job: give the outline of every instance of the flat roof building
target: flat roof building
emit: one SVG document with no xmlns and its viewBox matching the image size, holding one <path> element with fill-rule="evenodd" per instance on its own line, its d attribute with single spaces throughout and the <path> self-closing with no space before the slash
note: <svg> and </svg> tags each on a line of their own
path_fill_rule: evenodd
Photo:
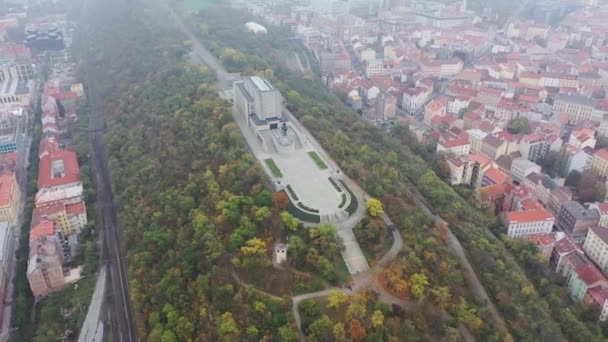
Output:
<svg viewBox="0 0 608 342">
<path fill-rule="evenodd" d="M 266 79 L 258 76 L 245 77 L 242 81 L 234 82 L 234 101 L 237 108 L 241 113 L 247 117 L 254 114 L 261 122 L 271 118 L 278 118 L 282 117 L 282 100 L 280 92 Z"/>
</svg>

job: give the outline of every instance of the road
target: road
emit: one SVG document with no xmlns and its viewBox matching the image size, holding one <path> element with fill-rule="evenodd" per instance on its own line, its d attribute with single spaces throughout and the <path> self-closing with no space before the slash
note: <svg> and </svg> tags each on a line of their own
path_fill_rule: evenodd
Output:
<svg viewBox="0 0 608 342">
<path fill-rule="evenodd" d="M 98 1 L 83 0 L 80 19 L 78 35 L 82 47 L 84 78 L 90 113 L 89 137 L 91 142 L 91 149 L 93 165 L 93 178 L 97 191 L 96 207 L 97 211 L 97 221 L 102 238 L 102 259 L 107 271 L 108 284 L 106 290 L 107 296 L 106 300 L 111 333 L 114 341 L 125 342 L 138 341 L 133 316 L 133 309 L 130 299 L 127 275 L 121 243 L 121 238 L 117 221 L 116 208 L 114 204 L 110 174 L 107 164 L 107 158 L 104 141 L 104 116 L 101 95 L 97 89 L 96 76 L 98 71 L 94 66 L 94 60 L 91 43 L 86 37 L 94 35 L 87 31 L 94 29 L 86 20 L 94 21 L 96 16 L 105 11 L 93 6 L 107 6 Z M 113 9 L 119 11 L 121 2 L 115 1 Z"/>
<path fill-rule="evenodd" d="M 191 55 L 199 64 L 202 63 L 208 66 L 216 75 L 220 89 L 224 89 L 232 86 L 232 83 L 240 79 L 240 74 L 228 72 L 223 66 L 220 61 L 207 50 L 184 22 L 180 16 L 170 7 L 166 5 L 166 9 L 170 14 L 174 21 L 182 32 L 189 39 L 192 44 L 192 50 Z"/>
</svg>

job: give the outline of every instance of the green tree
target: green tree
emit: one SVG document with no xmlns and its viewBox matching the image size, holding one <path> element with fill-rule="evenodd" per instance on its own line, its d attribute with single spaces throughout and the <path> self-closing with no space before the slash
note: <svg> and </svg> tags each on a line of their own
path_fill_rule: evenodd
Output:
<svg viewBox="0 0 608 342">
<path fill-rule="evenodd" d="M 168 330 L 167 330 L 165 331 L 164 331 L 161 338 L 161 342 L 176 342 L 178 341 L 176 335 L 172 331 Z"/>
<path fill-rule="evenodd" d="M 509 124 L 507 129 L 510 133 L 515 134 L 529 134 L 531 131 L 528 119 L 525 117 L 521 116 L 512 120 Z"/>
<path fill-rule="evenodd" d="M 579 201 L 584 203 L 589 202 L 603 201 L 606 195 L 606 185 L 597 175 L 590 171 L 587 171 L 582 174 L 578 187 L 576 189 L 576 196 Z"/>
<path fill-rule="evenodd" d="M 303 314 L 311 318 L 316 318 L 320 316 L 321 315 L 321 311 L 317 304 L 314 300 L 310 299 L 308 299 L 300 302 L 299 307 Z"/>
<path fill-rule="evenodd" d="M 410 290 L 412 295 L 415 299 L 419 299 L 423 297 L 425 292 L 426 286 L 430 285 L 427 278 L 424 274 L 420 273 L 414 273 L 410 278 L 410 283 L 411 285 Z"/>
<path fill-rule="evenodd" d="M 314 341 L 331 341 L 333 323 L 326 314 L 317 319 L 308 327 L 307 333 L 308 337 Z"/>
<path fill-rule="evenodd" d="M 236 341 L 240 333 L 239 329 L 233 317 L 232 313 L 228 312 L 224 312 L 221 316 L 218 329 L 220 336 L 223 341 Z"/>
<path fill-rule="evenodd" d="M 295 232 L 298 230 L 299 226 L 299 220 L 292 216 L 290 213 L 286 212 L 281 212 L 280 216 L 282 222 L 284 226 L 288 231 Z"/>
<path fill-rule="evenodd" d="M 295 342 L 299 341 L 299 334 L 293 328 L 288 325 L 284 325 L 278 329 L 279 337 L 280 337 L 280 341 L 289 342 Z"/>
<path fill-rule="evenodd" d="M 440 310 L 445 312 L 446 310 L 449 306 L 452 295 L 451 295 L 449 287 L 445 286 L 441 286 L 433 289 L 431 291 L 434 303 L 438 306 Z"/>
<path fill-rule="evenodd" d="M 579 171 L 575 170 L 572 170 L 568 175 L 565 180 L 565 185 L 573 188 L 577 188 L 579 185 L 581 181 L 582 175 Z"/>
</svg>

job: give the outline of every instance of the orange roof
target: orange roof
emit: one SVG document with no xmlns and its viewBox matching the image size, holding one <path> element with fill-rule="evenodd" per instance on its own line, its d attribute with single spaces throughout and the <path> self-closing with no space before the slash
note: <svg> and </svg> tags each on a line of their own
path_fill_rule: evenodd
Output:
<svg viewBox="0 0 608 342">
<path fill-rule="evenodd" d="M 608 150 L 604 149 L 599 149 L 601 150 L 597 150 L 594 154 L 594 156 L 599 156 L 597 157 L 601 158 L 605 160 L 608 160 Z"/>
<path fill-rule="evenodd" d="M 479 152 L 476 152 L 469 155 L 469 160 L 473 161 L 474 162 L 478 162 L 482 168 L 486 165 L 490 163 L 490 159 L 488 158 L 484 155 Z"/>
<path fill-rule="evenodd" d="M 508 189 L 511 185 L 504 183 L 502 184 L 496 184 L 483 187 L 479 189 L 479 192 L 484 194 L 489 198 L 494 198 L 498 196 L 499 195 L 506 194 Z"/>
<path fill-rule="evenodd" d="M 446 148 L 451 148 L 461 146 L 468 145 L 469 143 L 468 139 L 463 137 L 457 137 L 459 138 L 449 139 L 444 141 L 440 141 L 439 144 L 440 144 Z"/>
<path fill-rule="evenodd" d="M 538 209 L 525 211 L 509 212 L 506 215 L 509 223 L 522 223 L 531 222 L 546 221 L 550 221 L 554 220 L 554 216 L 549 212 L 543 208 Z"/>
<path fill-rule="evenodd" d="M 0 154 L 0 159 L 13 161 L 11 162 L 16 163 L 17 163 L 18 159 L 18 154 L 15 152 L 8 152 L 10 153 L 5 153 L 1 155 Z"/>
<path fill-rule="evenodd" d="M 31 229 L 30 234 L 30 241 L 29 239 L 30 244 L 33 242 L 37 241 L 41 236 L 47 236 L 54 235 L 55 231 L 54 227 L 54 223 L 51 221 L 45 220 L 37 225 Z"/>
<path fill-rule="evenodd" d="M 608 214 L 608 202 L 603 202 L 605 203 L 599 203 L 597 204 L 600 214 L 605 215 L 603 214 Z"/>
<path fill-rule="evenodd" d="M 67 151 L 53 152 L 44 156 L 40 161 L 40 165 L 38 179 L 38 189 L 75 183 L 80 181 L 79 167 L 75 151 Z M 53 175 L 53 163 L 60 163 L 63 162 L 63 174 Z"/>
<path fill-rule="evenodd" d="M 14 188 L 16 185 L 16 180 L 14 174 L 10 173 L 5 173 L 0 176 L 0 207 L 6 207 L 10 205 L 12 196 L 14 192 Z"/>
<path fill-rule="evenodd" d="M 66 210 L 67 214 L 72 215 L 77 214 L 81 214 L 85 212 L 86 210 L 85 203 L 82 201 L 77 203 L 66 205 Z"/>
<path fill-rule="evenodd" d="M 508 177 L 506 176 L 497 169 L 493 167 L 492 167 L 485 171 L 484 173 L 484 177 L 486 177 L 493 181 L 496 184 L 502 184 L 507 182 L 508 181 Z"/>
<path fill-rule="evenodd" d="M 65 212 L 65 205 L 61 202 L 56 202 L 50 204 L 43 207 L 36 207 L 33 212 L 32 219 L 32 225 L 36 225 L 42 221 L 48 219 L 48 217 L 53 216 L 61 212 Z"/>
<path fill-rule="evenodd" d="M 525 200 L 521 202 L 521 203 L 523 210 L 533 210 L 542 208 L 542 206 L 538 201 L 531 199 L 525 199 Z"/>
<path fill-rule="evenodd" d="M 555 242 L 555 235 L 551 233 L 547 233 L 549 234 L 535 234 L 528 237 L 528 239 L 535 243 L 537 245 L 542 245 L 546 246 L 551 245 Z"/>
</svg>

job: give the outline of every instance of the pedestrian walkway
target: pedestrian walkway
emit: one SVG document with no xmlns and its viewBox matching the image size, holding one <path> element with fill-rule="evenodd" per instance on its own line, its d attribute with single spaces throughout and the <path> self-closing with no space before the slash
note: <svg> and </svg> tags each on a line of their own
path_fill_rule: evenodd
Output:
<svg viewBox="0 0 608 342">
<path fill-rule="evenodd" d="M 103 339 L 104 324 L 101 315 L 104 302 L 106 282 L 107 284 L 106 275 L 106 270 L 105 266 L 102 266 L 99 272 L 95 290 L 90 303 L 85 320 L 82 327 L 78 340 L 78 342 L 101 342 Z"/>
</svg>

